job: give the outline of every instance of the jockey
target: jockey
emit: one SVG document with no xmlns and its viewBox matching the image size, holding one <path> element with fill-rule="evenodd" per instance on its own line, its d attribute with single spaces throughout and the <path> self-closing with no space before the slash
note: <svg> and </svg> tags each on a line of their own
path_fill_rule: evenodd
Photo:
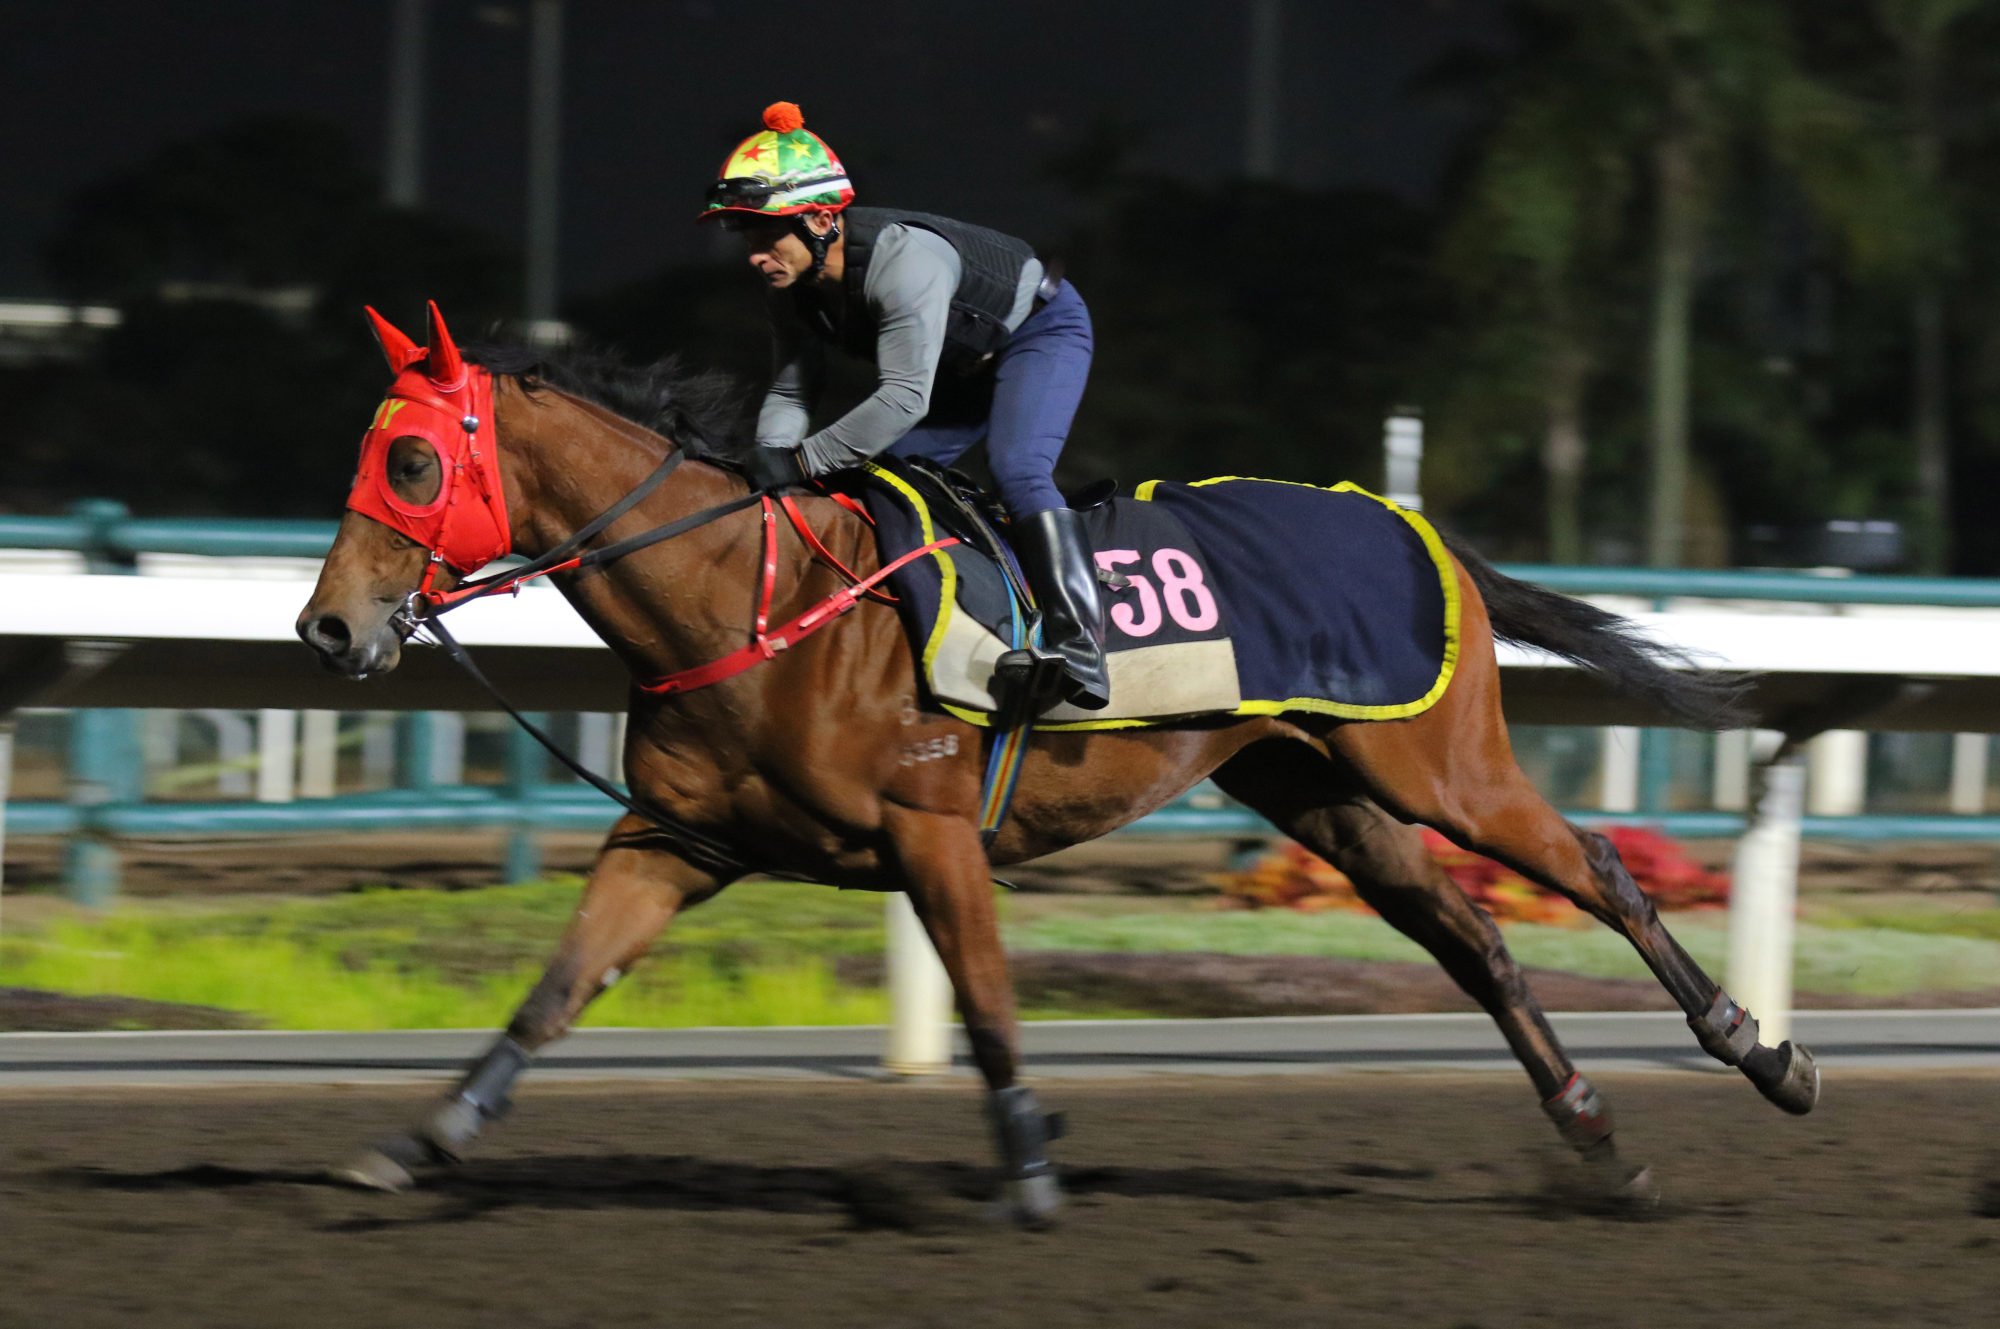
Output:
<svg viewBox="0 0 2000 1329">
<path fill-rule="evenodd" d="M 762 407 L 748 474 L 763 489 L 832 474 L 883 453 L 950 464 L 984 437 L 1001 500 L 1012 518 L 1012 541 L 1041 611 L 1042 647 L 1003 655 L 999 672 L 1024 678 L 1039 701 L 1102 709 L 1109 697 L 1096 566 L 1080 519 L 1066 504 L 1051 477 L 1084 388 L 1094 350 L 1089 314 L 1075 289 L 1046 268 L 1028 243 L 985 228 L 911 210 L 850 207 L 855 193 L 837 156 L 805 126 L 798 106 L 780 101 L 765 110 L 763 131 L 741 142 L 727 159 L 700 215 L 744 236 L 750 262 L 766 280 L 775 338 L 775 375 Z M 875 363 L 878 383 L 872 396 L 823 429 L 807 432 L 829 345 Z"/>
</svg>

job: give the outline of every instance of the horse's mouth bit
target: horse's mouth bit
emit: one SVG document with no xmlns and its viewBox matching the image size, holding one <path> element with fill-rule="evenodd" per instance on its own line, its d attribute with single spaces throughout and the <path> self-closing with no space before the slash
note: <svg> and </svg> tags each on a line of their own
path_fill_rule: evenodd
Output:
<svg viewBox="0 0 2000 1329">
<path fill-rule="evenodd" d="M 426 610 L 425 602 L 420 592 L 413 591 L 406 597 L 401 605 L 389 618 L 389 625 L 402 642 L 407 642 L 422 629 Z"/>
</svg>

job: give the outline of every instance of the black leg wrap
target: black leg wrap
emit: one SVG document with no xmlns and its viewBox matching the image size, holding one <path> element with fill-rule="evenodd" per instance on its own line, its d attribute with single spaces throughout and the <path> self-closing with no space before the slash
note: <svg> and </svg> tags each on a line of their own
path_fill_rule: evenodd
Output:
<svg viewBox="0 0 2000 1329">
<path fill-rule="evenodd" d="M 1043 1114 L 1031 1089 L 1016 1086 L 990 1093 L 988 1110 L 1002 1159 L 1008 1206 L 1016 1220 L 1033 1228 L 1051 1224 L 1062 1204 L 1061 1187 L 1045 1147 L 1064 1133 L 1064 1122 L 1060 1114 Z"/>
<path fill-rule="evenodd" d="M 1728 1066 L 1740 1066 L 1758 1044 L 1758 1022 L 1748 1011 L 1734 1003 L 1724 991 L 1718 990 L 1708 1011 L 1701 1016 L 1689 1016 L 1688 1023 L 1703 1050 Z"/>
<path fill-rule="evenodd" d="M 1541 1104 L 1566 1143 L 1576 1150 L 1582 1162 L 1589 1207 L 1609 1206 L 1620 1213 L 1649 1209 L 1658 1204 L 1659 1194 L 1649 1169 L 1621 1161 L 1614 1143 L 1612 1116 L 1591 1083 L 1579 1074 L 1574 1074 L 1561 1092 Z"/>
<path fill-rule="evenodd" d="M 1045 1146 L 1064 1132 L 1061 1116 L 1043 1113 L 1031 1089 L 1017 1086 L 991 1092 L 988 1107 L 1006 1174 L 1011 1180 L 1048 1174 L 1052 1169 Z"/>
<path fill-rule="evenodd" d="M 1541 1105 L 1565 1141 L 1580 1152 L 1587 1152 L 1608 1141 L 1612 1133 L 1611 1116 L 1594 1087 L 1581 1074 L 1574 1074 L 1560 1093 Z"/>
<path fill-rule="evenodd" d="M 511 1037 L 503 1035 L 470 1069 L 447 1100 L 429 1115 L 420 1129 L 421 1138 L 442 1160 L 451 1161 L 479 1134 L 487 1122 L 503 1117 L 511 1107 L 511 1087 L 530 1063 L 530 1053 Z"/>
<path fill-rule="evenodd" d="M 456 1162 L 486 1123 L 507 1112 L 511 1086 L 530 1062 L 529 1052 L 510 1036 L 502 1036 L 469 1070 L 456 1088 L 409 1131 L 362 1150 L 330 1170 L 333 1177 L 345 1183 L 374 1190 L 401 1192 L 413 1186 L 421 1169 Z"/>
</svg>

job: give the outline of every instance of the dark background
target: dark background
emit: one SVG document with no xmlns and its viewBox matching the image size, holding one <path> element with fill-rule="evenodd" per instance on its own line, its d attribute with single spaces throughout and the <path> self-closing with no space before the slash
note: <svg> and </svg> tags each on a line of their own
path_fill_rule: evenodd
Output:
<svg viewBox="0 0 2000 1329">
<path fill-rule="evenodd" d="M 792 99 L 844 159 L 865 203 L 921 207 L 1008 229 L 1064 256 L 1098 323 L 1099 357 L 1064 478 L 1238 473 L 1381 485 L 1381 419 L 1399 403 L 1425 411 L 1427 506 L 1505 557 L 1696 563 L 1815 561 L 1811 535 L 1831 519 L 1896 522 L 1895 566 L 1995 573 L 2000 557 L 1980 499 L 2000 465 L 1992 263 L 1995 5 L 1984 0 L 1632 0 L 1351 0 L 1281 4 L 1282 56 L 1265 94 L 1279 114 L 1275 173 L 1247 178 L 1253 3 L 1225 0 L 721 5 L 692 0 L 567 0 L 563 34 L 560 313 L 581 336 L 647 359 L 670 351 L 743 374 L 752 401 L 765 357 L 760 305 L 732 245 L 692 224 L 703 186 L 769 100 Z M 429 3 L 419 208 L 382 202 L 391 0 L 70 0 L 0 7 L 0 299 L 112 307 L 116 328 L 0 336 L 0 509 L 49 512 L 88 494 L 121 498 L 142 512 L 333 516 L 383 370 L 356 313 L 365 301 L 411 326 L 434 295 L 463 335 L 519 329 L 525 220 L 529 5 L 442 0 Z M 1669 521 L 1648 506 L 1667 484 Z"/>
</svg>

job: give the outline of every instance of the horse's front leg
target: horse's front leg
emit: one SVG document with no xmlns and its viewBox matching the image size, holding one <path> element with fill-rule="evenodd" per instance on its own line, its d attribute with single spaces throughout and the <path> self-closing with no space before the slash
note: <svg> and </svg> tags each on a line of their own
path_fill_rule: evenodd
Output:
<svg viewBox="0 0 2000 1329">
<path fill-rule="evenodd" d="M 335 1170 L 338 1178 L 373 1189 L 400 1190 L 411 1186 L 416 1168 L 458 1160 L 489 1122 L 508 1111 L 513 1087 L 537 1050 L 566 1033 L 589 1002 L 612 985 L 646 950 L 679 911 L 715 895 L 728 881 L 694 866 L 662 847 L 645 822 L 629 814 L 618 823 L 599 854 L 576 910 L 544 974 L 514 1014 L 503 1034 L 408 1132 L 362 1151 Z"/>
<path fill-rule="evenodd" d="M 1018 1036 L 1013 994 L 997 924 L 991 870 L 973 825 L 950 815 L 905 811 L 891 817 L 888 824 L 910 899 L 946 968 L 975 1061 L 988 1087 L 988 1114 L 996 1136 L 1009 1203 L 1016 1219 L 1032 1226 L 1051 1222 L 1061 1204 L 1061 1192 L 1046 1146 L 1062 1132 L 1061 1116 L 1043 1113 L 1032 1090 L 1016 1083 Z"/>
</svg>

